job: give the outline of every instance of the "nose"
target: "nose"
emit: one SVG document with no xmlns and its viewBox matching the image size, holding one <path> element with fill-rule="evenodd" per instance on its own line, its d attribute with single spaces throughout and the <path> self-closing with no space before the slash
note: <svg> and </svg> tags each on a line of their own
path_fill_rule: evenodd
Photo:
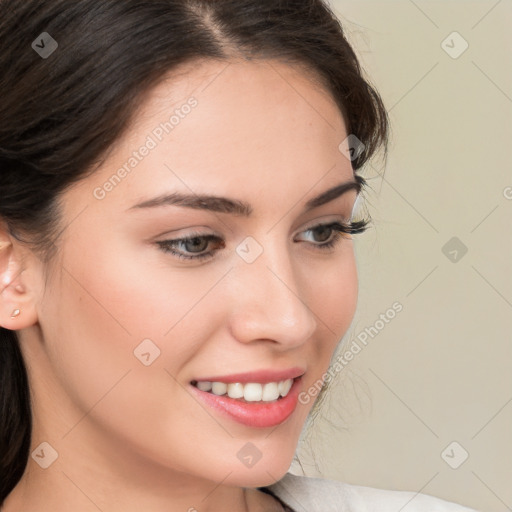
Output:
<svg viewBox="0 0 512 512">
<path fill-rule="evenodd" d="M 238 258 L 229 278 L 232 284 L 230 315 L 230 323 L 232 334 L 239 342 L 248 343 L 256 341 L 272 341 L 283 349 L 288 349 L 300 346 L 312 337 L 317 327 L 317 317 L 304 297 L 304 290 L 311 288 L 311 277 L 305 268 L 301 269 L 298 263 L 294 265 L 288 250 L 282 246 L 270 243 L 265 245 L 263 252 L 254 262 L 248 263 L 241 258 Z"/>
</svg>

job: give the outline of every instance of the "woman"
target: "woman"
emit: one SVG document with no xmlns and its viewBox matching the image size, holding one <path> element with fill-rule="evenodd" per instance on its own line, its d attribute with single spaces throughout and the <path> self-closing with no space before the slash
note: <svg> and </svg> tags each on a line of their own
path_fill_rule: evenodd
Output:
<svg viewBox="0 0 512 512">
<path fill-rule="evenodd" d="M 327 372 L 334 349 L 350 325 L 357 302 L 357 276 L 351 235 L 364 231 L 368 220 L 354 218 L 365 181 L 357 172 L 387 139 L 387 116 L 378 93 L 362 78 L 358 63 L 333 14 L 320 0 L 281 1 L 209 0 L 2 0 L 0 7 L 1 76 L 0 127 L 1 416 L 0 491 L 3 512 L 120 511 L 422 510 L 459 511 L 470 510 L 429 496 L 360 487 L 287 474 L 303 426 L 315 400 L 298 400 Z"/>
</svg>

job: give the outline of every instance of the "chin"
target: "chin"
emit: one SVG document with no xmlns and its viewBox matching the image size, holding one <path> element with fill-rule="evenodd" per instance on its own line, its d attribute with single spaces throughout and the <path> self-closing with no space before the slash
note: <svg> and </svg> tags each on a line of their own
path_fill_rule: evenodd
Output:
<svg viewBox="0 0 512 512">
<path fill-rule="evenodd" d="M 271 485 L 281 479 L 288 472 L 293 458 L 286 458 L 281 455 L 277 461 L 264 463 L 262 459 L 252 467 L 245 468 L 242 465 L 234 471 L 224 483 L 235 486 L 242 487 L 249 487 L 253 488 Z"/>
</svg>

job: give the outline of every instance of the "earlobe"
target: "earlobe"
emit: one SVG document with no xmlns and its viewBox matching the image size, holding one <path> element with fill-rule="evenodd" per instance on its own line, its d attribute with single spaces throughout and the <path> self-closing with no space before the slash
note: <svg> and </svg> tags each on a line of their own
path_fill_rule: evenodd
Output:
<svg viewBox="0 0 512 512">
<path fill-rule="evenodd" d="M 12 330 L 18 330 L 32 325 L 38 321 L 32 294 L 23 281 L 24 281 L 22 262 L 20 255 L 20 250 L 16 251 L 14 246 L 8 235 L 5 231 L 0 231 L 0 327 Z"/>
</svg>

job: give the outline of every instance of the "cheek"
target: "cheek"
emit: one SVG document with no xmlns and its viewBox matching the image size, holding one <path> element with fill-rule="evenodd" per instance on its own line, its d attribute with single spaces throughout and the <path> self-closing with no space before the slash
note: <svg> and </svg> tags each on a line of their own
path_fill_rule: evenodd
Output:
<svg viewBox="0 0 512 512">
<path fill-rule="evenodd" d="M 311 286 L 310 295 L 313 299 L 310 307 L 314 312 L 318 322 L 317 342 L 309 344 L 308 361 L 308 375 L 304 381 L 299 399 L 299 408 L 301 408 L 304 421 L 314 406 L 324 384 L 323 379 L 327 378 L 332 357 L 338 345 L 349 328 L 356 310 L 358 294 L 358 283 L 357 268 L 352 243 L 348 240 L 343 246 L 343 256 L 327 270 L 322 273 L 318 273 L 314 283 L 309 281 Z"/>
<path fill-rule="evenodd" d="M 312 274 L 308 273 L 305 278 L 309 288 L 309 296 L 313 298 L 310 306 L 317 319 L 320 343 L 312 344 L 312 349 L 316 350 L 315 357 L 326 368 L 337 345 L 348 330 L 356 311 L 358 295 L 358 283 L 357 268 L 353 249 L 352 240 L 342 241 L 342 247 L 340 251 L 340 257 L 330 265 L 326 265 L 323 271 L 314 273 L 315 278 L 312 282 Z"/>
<path fill-rule="evenodd" d="M 41 316 L 41 326 L 45 339 L 45 348 L 52 372 L 63 403 L 70 404 L 65 411 L 63 434 L 79 422 L 65 442 L 71 443 L 90 424 L 101 425 L 101 431 L 111 433 L 110 439 L 128 442 L 133 449 L 157 459 L 164 457 L 161 446 L 173 446 L 172 453 L 177 459 L 165 460 L 166 464 L 178 465 L 185 460 L 191 446 L 175 439 L 199 438 L 211 419 L 180 385 L 181 371 L 196 354 L 200 345 L 210 338 L 211 324 L 207 319 L 216 313 L 212 309 L 218 301 L 211 297 L 201 303 L 201 299 L 224 273 L 211 270 L 207 278 L 182 270 L 178 273 L 149 263 L 144 257 L 116 257 L 108 247 L 91 250 L 77 242 L 69 244 L 69 250 L 65 252 L 58 272 L 47 286 L 48 291 Z M 219 428 L 213 421 L 210 429 Z M 141 436 L 145 432 L 151 432 L 151 436 Z M 176 411 L 188 411 L 180 415 Z M 86 413 L 88 421 L 82 421 Z"/>
<path fill-rule="evenodd" d="M 196 297 L 192 288 L 182 287 L 178 284 L 172 288 L 162 283 L 162 271 L 146 271 L 148 265 L 131 257 L 120 256 L 123 252 L 113 250 L 106 244 L 87 244 L 79 239 L 73 239 L 67 244 L 56 270 L 47 284 L 40 317 L 40 323 L 45 339 L 45 349 L 54 372 L 77 405 L 86 410 L 128 371 L 147 368 L 141 361 L 143 355 L 134 353 L 143 340 L 152 340 L 154 345 L 146 343 L 151 359 L 155 357 L 159 347 L 163 349 L 165 334 L 185 315 L 186 310 Z M 176 359 L 180 361 L 179 350 Z"/>
<path fill-rule="evenodd" d="M 150 362 L 151 368 L 167 369 L 179 378 L 181 369 L 190 361 L 215 329 L 213 322 L 221 316 L 220 300 L 215 286 L 228 269 L 220 266 L 199 268 L 171 267 L 155 249 L 133 248 L 111 239 L 109 243 L 84 243 L 88 238 L 84 236 L 71 239 L 67 242 L 58 271 L 47 287 L 49 294 L 45 297 L 41 323 L 54 369 L 69 390 L 74 389 L 84 395 L 76 402 L 87 408 L 129 370 L 147 370 L 145 363 Z M 141 382 L 148 378 L 148 371 L 141 375 Z"/>
<path fill-rule="evenodd" d="M 168 339 L 174 329 L 179 329 L 181 320 L 189 315 L 205 293 L 222 274 L 213 270 L 200 272 L 187 268 L 171 268 L 155 248 L 134 247 L 112 240 L 109 244 L 96 246 L 94 251 L 76 241 L 70 242 L 63 275 L 63 288 L 61 300 L 67 309 L 72 309 L 76 320 L 86 322 L 88 331 L 103 332 L 102 338 L 109 339 L 111 345 L 122 339 L 121 347 L 133 350 L 137 343 L 147 338 L 158 340 Z"/>
</svg>

